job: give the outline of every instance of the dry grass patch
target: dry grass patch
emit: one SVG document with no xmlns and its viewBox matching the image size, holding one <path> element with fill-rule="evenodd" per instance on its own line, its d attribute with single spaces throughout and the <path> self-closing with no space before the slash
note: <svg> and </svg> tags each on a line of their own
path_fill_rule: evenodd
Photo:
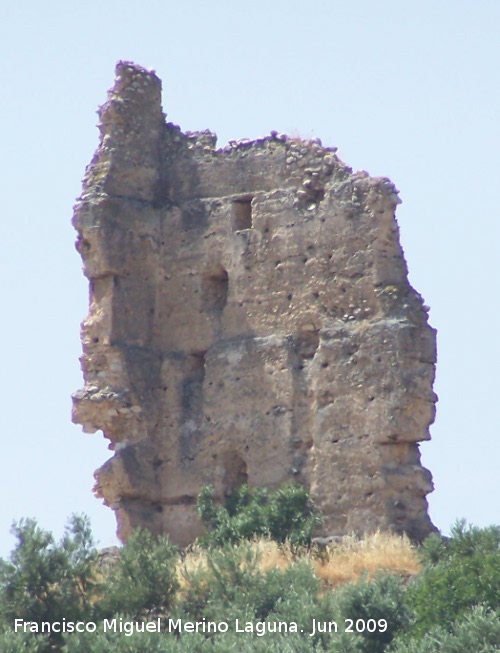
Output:
<svg viewBox="0 0 500 653">
<path fill-rule="evenodd" d="M 297 558 L 286 544 L 281 546 L 274 541 L 262 538 L 251 542 L 245 542 L 233 548 L 248 547 L 248 556 L 243 556 L 241 566 L 245 566 L 252 565 L 255 561 L 255 570 L 264 573 L 275 568 L 282 570 L 292 564 Z M 210 554 L 208 550 L 201 547 L 194 546 L 186 554 L 183 559 L 178 562 L 176 572 L 181 588 L 185 588 L 189 583 L 189 578 L 198 573 L 208 570 L 209 567 L 208 558 Z"/>
<path fill-rule="evenodd" d="M 179 582 L 181 592 L 189 586 L 189 581 L 188 579 L 199 572 L 206 570 L 208 568 L 207 557 L 207 550 L 199 547 L 193 546 L 184 557 L 177 562 L 176 569 L 176 575 Z"/>
<path fill-rule="evenodd" d="M 317 551 L 311 555 L 311 562 L 318 577 L 324 582 L 332 587 L 349 582 L 355 582 L 364 574 L 373 577 L 377 572 L 384 571 L 407 577 L 419 574 L 421 566 L 415 549 L 406 536 L 398 536 L 388 533 L 377 532 L 358 541 L 355 537 L 347 536 L 337 543 L 329 545 L 323 550 Z"/>
<path fill-rule="evenodd" d="M 259 571 L 264 573 L 276 568 L 283 570 L 293 563 L 297 558 L 292 552 L 288 545 L 278 545 L 275 541 L 264 539 L 259 539 L 252 543 L 252 548 L 257 555 L 257 563 Z"/>
<path fill-rule="evenodd" d="M 330 588 L 349 582 L 355 582 L 363 575 L 374 576 L 377 572 L 384 571 L 406 577 L 419 574 L 421 567 L 416 551 L 407 537 L 378 532 L 359 540 L 353 536 L 347 536 L 323 549 L 314 548 L 310 550 L 304 549 L 295 552 L 287 545 L 279 545 L 273 541 L 262 538 L 239 546 L 249 546 L 251 555 L 243 557 L 241 565 L 246 565 L 255 561 L 255 570 L 265 573 L 276 568 L 283 570 L 297 561 L 305 561 L 309 563 L 320 580 Z M 202 548 L 194 547 L 177 566 L 177 576 L 182 590 L 189 586 L 189 579 L 194 574 L 208 569 L 208 551 Z"/>
</svg>

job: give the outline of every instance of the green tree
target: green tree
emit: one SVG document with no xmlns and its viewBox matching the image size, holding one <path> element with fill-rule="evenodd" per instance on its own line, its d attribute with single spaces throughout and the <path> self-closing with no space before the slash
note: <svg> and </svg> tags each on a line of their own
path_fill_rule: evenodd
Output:
<svg viewBox="0 0 500 653">
<path fill-rule="evenodd" d="M 207 532 L 200 540 L 203 545 L 220 546 L 228 543 L 234 544 L 242 540 L 262 536 L 268 537 L 280 543 L 287 541 L 293 546 L 309 545 L 314 529 L 320 525 L 321 519 L 308 495 L 307 491 L 300 485 L 289 484 L 283 486 L 272 492 L 264 488 L 257 488 L 244 485 L 234 491 L 223 506 L 216 505 L 212 497 L 212 488 L 208 486 L 203 488 L 197 498 L 197 511 Z"/>
<path fill-rule="evenodd" d="M 351 583 L 338 589 L 336 598 L 338 615 L 343 624 L 347 619 L 354 631 L 359 631 L 361 637 L 360 650 L 364 653 L 382 653 L 398 632 L 404 631 L 411 622 L 411 613 L 405 602 L 405 589 L 400 577 L 383 573 L 370 580 L 363 578 L 356 583 Z M 372 625 L 372 629 L 367 627 L 369 621 Z M 378 627 L 373 628 L 375 621 Z M 380 628 L 379 623 L 384 624 Z"/>
<path fill-rule="evenodd" d="M 151 618 L 168 612 L 178 588 L 178 583 L 175 567 L 178 557 L 177 548 L 170 544 L 168 537 L 155 538 L 146 530 L 136 529 L 119 552 L 118 558 L 106 575 L 101 599 L 97 608 L 102 615 L 126 614 L 133 619 Z"/>
<path fill-rule="evenodd" d="M 496 526 L 485 528 L 467 527 L 465 522 L 458 522 L 452 530 L 451 538 L 446 542 L 439 543 L 435 536 L 425 542 L 422 551 L 425 566 L 423 571 L 410 585 L 407 596 L 409 606 L 415 613 L 415 623 L 411 632 L 421 636 L 434 626 L 443 626 L 450 629 L 456 620 L 475 606 L 483 605 L 493 610 L 500 610 L 500 528 Z"/>
<path fill-rule="evenodd" d="M 482 606 L 479 606 L 463 614 L 461 618 L 455 621 L 450 629 L 440 626 L 433 626 L 421 637 L 411 639 L 405 638 L 398 642 L 394 641 L 394 646 L 390 650 L 395 653 L 497 653 L 500 649 L 500 612 L 492 612 Z"/>
<path fill-rule="evenodd" d="M 0 560 L 0 616 L 3 623 L 11 628 L 16 618 L 34 622 L 77 621 L 91 619 L 93 612 L 92 603 L 98 592 L 95 576 L 97 553 L 95 549 L 88 519 L 80 516 L 73 516 L 70 520 L 62 540 L 57 544 L 52 535 L 38 527 L 34 520 L 22 520 L 13 526 L 12 531 L 18 541 L 8 561 Z M 63 639 L 62 633 L 51 633 L 48 638 L 51 645 L 60 645 Z"/>
<path fill-rule="evenodd" d="M 0 631 L 0 651 L 7 653 L 44 653 L 51 650 L 51 647 L 46 637 L 41 635 L 35 636 L 30 633 L 14 632 L 8 629 L 3 632 Z"/>
<path fill-rule="evenodd" d="M 281 614 L 281 609 L 285 610 L 284 618 L 290 618 L 293 612 L 297 620 L 305 617 L 305 604 L 316 603 L 316 597 L 319 591 L 319 582 L 310 566 L 304 562 L 296 563 L 283 569 L 273 568 L 263 571 L 260 567 L 259 554 L 249 542 L 243 542 L 237 545 L 227 545 L 220 549 L 212 549 L 208 552 L 204 563 L 193 569 L 185 569 L 183 573 L 187 582 L 182 601 L 178 606 L 179 615 L 187 615 L 194 621 L 204 618 L 215 621 L 246 617 L 255 621 L 266 619 L 272 614 Z M 311 605 L 311 610 L 315 610 L 315 605 Z"/>
</svg>

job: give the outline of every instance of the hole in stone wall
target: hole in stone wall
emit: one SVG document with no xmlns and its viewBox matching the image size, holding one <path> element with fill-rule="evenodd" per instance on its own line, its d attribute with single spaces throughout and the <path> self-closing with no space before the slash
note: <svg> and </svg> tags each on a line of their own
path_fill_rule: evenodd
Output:
<svg viewBox="0 0 500 653">
<path fill-rule="evenodd" d="M 223 479 L 224 495 L 228 496 L 236 489 L 248 482 L 248 475 L 247 464 L 237 451 L 231 450 L 224 453 L 222 457 L 222 461 L 224 466 L 224 474 Z"/>
<path fill-rule="evenodd" d="M 252 208 L 251 204 L 252 200 L 252 196 L 244 196 L 233 201 L 232 206 L 232 213 L 231 217 L 233 230 L 243 230 L 252 228 Z"/>
<path fill-rule="evenodd" d="M 307 327 L 302 328 L 298 335 L 296 336 L 295 343 L 296 351 L 302 359 L 312 359 L 314 356 L 319 345 L 319 333 L 317 329 L 316 330 L 312 324 Z"/>
<path fill-rule="evenodd" d="M 203 405 L 203 385 L 205 374 L 205 360 L 206 352 L 202 351 L 188 353 L 186 357 L 186 367 L 185 365 L 186 374 L 182 384 L 182 400 L 183 418 L 186 423 L 189 420 L 196 420 L 200 418 Z"/>
<path fill-rule="evenodd" d="M 205 373 L 205 363 L 206 351 L 195 351 L 197 352 L 192 352 L 187 355 L 187 367 L 190 378 L 195 378 L 203 381 Z"/>
<path fill-rule="evenodd" d="M 228 272 L 220 265 L 205 274 L 202 278 L 202 308 L 206 311 L 222 311 L 227 303 L 228 287 Z"/>
</svg>

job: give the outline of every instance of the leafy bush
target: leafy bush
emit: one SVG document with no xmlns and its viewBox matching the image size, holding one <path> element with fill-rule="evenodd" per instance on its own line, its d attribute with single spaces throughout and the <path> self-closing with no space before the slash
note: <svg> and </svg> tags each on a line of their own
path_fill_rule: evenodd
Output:
<svg viewBox="0 0 500 653">
<path fill-rule="evenodd" d="M 212 497 L 212 489 L 208 486 L 202 489 L 197 499 L 198 514 L 207 531 L 206 535 L 199 540 L 202 544 L 212 546 L 221 546 L 228 543 L 234 544 L 242 540 L 257 537 L 268 537 L 280 543 L 288 540 L 292 546 L 309 545 L 314 529 L 322 522 L 305 489 L 299 485 L 285 485 L 270 494 L 265 488 L 256 488 L 244 485 L 234 491 L 223 506 L 216 506 Z"/>
<path fill-rule="evenodd" d="M 109 571 L 103 584 L 102 597 L 98 605 L 99 611 L 105 615 L 125 614 L 134 620 L 154 617 L 167 612 L 179 587 L 175 568 L 178 557 L 177 548 L 171 545 L 167 537 L 160 537 L 156 539 L 146 530 L 138 529 L 129 538 L 125 546 L 119 550 L 118 558 Z"/>
<path fill-rule="evenodd" d="M 394 653 L 494 653 L 500 650 L 500 612 L 492 612 L 480 606 L 465 613 L 462 618 L 456 620 L 449 633 L 447 628 L 440 626 L 435 626 L 420 638 L 403 641 L 391 648 Z"/>
<path fill-rule="evenodd" d="M 448 541 L 432 535 L 420 549 L 425 569 L 406 586 L 397 576 L 383 574 L 331 589 L 315 575 L 313 559 L 275 543 L 245 541 L 260 532 L 279 541 L 300 542 L 317 517 L 303 489 L 289 485 L 273 493 L 245 487 L 232 495 L 224 507 L 215 506 L 208 488 L 200 496 L 199 507 L 211 528 L 206 539 L 212 547 L 190 551 L 182 568 L 179 554 L 166 538 L 154 538 L 148 531 L 136 530 L 108 568 L 100 568 L 87 519 L 73 516 L 60 543 L 30 519 L 13 526 L 17 542 L 9 561 L 0 561 L 0 652 L 13 653 L 226 653 L 237 650 L 243 653 L 439 653 L 493 653 L 500 650 L 500 528 L 476 529 L 459 522 Z M 148 633 L 102 632 L 38 635 L 11 631 L 15 617 L 28 621 L 100 621 L 105 618 L 137 621 L 158 617 L 195 621 L 229 622 L 228 633 Z M 235 619 L 241 625 L 260 621 L 297 623 L 299 632 L 255 634 L 234 632 Z M 386 631 L 343 632 L 347 622 L 373 623 L 383 619 L 388 623 Z M 310 636 L 313 619 L 318 623 L 335 621 L 340 631 L 324 632 L 318 627 L 314 636 Z M 212 546 L 217 541 L 227 542 L 221 547 Z"/>
<path fill-rule="evenodd" d="M 11 633 L 6 630 L 12 627 L 16 618 L 34 622 L 92 621 L 122 613 L 130 619 L 140 619 L 163 613 L 170 605 L 178 588 L 175 566 L 178 558 L 177 550 L 170 545 L 167 538 L 154 539 L 147 531 L 137 530 L 129 539 L 127 545 L 120 549 L 117 559 L 104 578 L 96 579 L 103 574 L 98 569 L 96 552 L 87 518 L 75 517 L 71 519 L 61 543 L 56 543 L 52 535 L 40 529 L 33 520 L 22 521 L 12 528 L 18 540 L 9 562 L 0 560 L 0 622 L 6 632 L 0 638 L 14 637 L 16 642 L 26 641 L 26 650 L 59 650 L 67 637 L 64 633 L 50 632 L 47 641 L 39 635 L 24 636 L 20 633 Z M 0 650 L 10 651 L 10 644 Z"/>
<path fill-rule="evenodd" d="M 315 597 L 319 589 L 319 583 L 311 567 L 305 563 L 293 565 L 284 569 L 272 568 L 263 572 L 259 567 L 259 555 L 250 543 L 244 542 L 236 546 L 227 545 L 221 549 L 211 549 L 198 567 L 193 570 L 185 569 L 183 573 L 186 581 L 186 586 L 182 594 L 183 598 L 178 605 L 178 612 L 193 620 L 205 619 L 215 621 L 247 617 L 253 620 L 266 619 L 270 613 L 276 611 L 277 605 L 286 596 L 289 602 L 301 603 L 304 598 Z M 296 614 L 303 617 L 303 609 L 297 605 Z"/>
<path fill-rule="evenodd" d="M 267 634 L 261 637 L 237 633 L 230 629 L 227 633 L 218 634 L 209 639 L 199 633 L 187 633 L 179 637 L 169 633 L 153 634 L 133 634 L 130 638 L 117 633 L 97 634 L 95 636 L 71 637 L 61 653 L 236 653 L 361 653 L 356 647 L 340 633 L 335 642 L 335 646 L 326 648 L 319 644 L 314 644 L 310 638 L 299 633 L 279 634 Z"/>
<path fill-rule="evenodd" d="M 389 574 L 380 574 L 371 580 L 364 578 L 356 583 L 351 583 L 339 589 L 336 598 L 340 618 L 342 622 L 346 619 L 352 620 L 355 624 L 359 619 L 361 627 L 370 620 L 377 622 L 384 620 L 387 625 L 386 629 L 376 627 L 372 633 L 367 628 L 361 632 L 361 646 L 360 650 L 364 653 L 382 653 L 398 632 L 406 628 L 411 621 L 411 613 L 405 603 L 405 589 L 400 578 Z"/>
<path fill-rule="evenodd" d="M 31 634 L 19 632 L 17 633 L 7 630 L 4 632 L 0 632 L 0 651 L 7 653 L 44 653 L 50 650 L 50 645 L 46 637 L 40 635 L 35 637 Z"/>
<path fill-rule="evenodd" d="M 408 591 L 408 604 L 415 614 L 416 620 L 412 630 L 415 635 L 421 636 L 434 626 L 443 626 L 450 628 L 453 623 L 474 606 L 483 604 L 493 610 L 500 610 L 500 528 L 495 526 L 487 528 L 466 527 L 465 522 L 459 522 L 453 529 L 451 538 L 445 543 L 439 544 L 434 537 L 422 547 L 423 558 L 427 563 L 423 571 L 411 584 Z"/>
<path fill-rule="evenodd" d="M 221 549 L 210 549 L 194 569 L 183 571 L 187 586 L 181 591 L 182 599 L 174 608 L 173 618 L 181 618 L 196 621 L 226 621 L 231 625 L 228 633 L 214 638 L 211 645 L 208 640 L 201 650 L 219 653 L 235 650 L 252 652 L 269 651 L 299 653 L 330 651 L 337 653 L 363 653 L 361 636 L 345 634 L 339 626 L 339 632 L 325 633 L 318 632 L 310 637 L 313 620 L 328 622 L 334 619 L 335 603 L 330 592 L 321 593 L 321 584 L 307 560 L 292 563 L 283 569 L 275 567 L 266 570 L 261 564 L 258 553 L 251 543 L 243 542 L 235 546 L 227 545 Z M 245 633 L 235 634 L 231 632 L 237 618 L 241 627 L 248 621 L 256 625 L 258 621 L 296 623 L 299 633 L 267 633 L 261 637 Z M 185 641 L 189 636 L 180 634 L 181 640 Z"/>
<path fill-rule="evenodd" d="M 83 517 L 73 516 L 60 543 L 56 543 L 51 534 L 39 528 L 34 520 L 24 520 L 14 525 L 12 531 L 18 540 L 9 561 L 0 560 L 0 616 L 3 623 L 11 626 L 16 618 L 37 622 L 72 621 L 84 621 L 92 618 L 93 610 L 92 603 L 96 596 L 95 567 L 97 556 L 92 537 L 88 519 Z M 50 644 L 61 644 L 62 634 L 52 633 L 48 636 Z"/>
<path fill-rule="evenodd" d="M 179 641 L 175 638 L 163 633 L 133 633 L 129 636 L 119 632 L 107 631 L 109 632 L 84 633 L 71 635 L 66 638 L 66 643 L 61 653 L 193 653 L 198 649 L 187 646 L 181 647 Z M 198 645 L 200 640 L 196 637 Z"/>
</svg>

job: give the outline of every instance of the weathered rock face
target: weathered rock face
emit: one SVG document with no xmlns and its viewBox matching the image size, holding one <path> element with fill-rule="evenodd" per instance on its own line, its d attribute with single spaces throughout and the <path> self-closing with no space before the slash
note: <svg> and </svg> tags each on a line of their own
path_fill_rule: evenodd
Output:
<svg viewBox="0 0 500 653">
<path fill-rule="evenodd" d="M 129 63 L 119 63 L 115 84 L 100 112 L 101 143 L 87 171 L 74 218 L 85 273 L 90 283 L 90 313 L 82 325 L 84 388 L 75 394 L 73 418 L 89 433 L 102 429 L 115 454 L 96 474 L 96 491 L 117 514 L 119 535 L 123 540 L 137 524 L 170 535 L 174 543 L 187 544 L 201 531 L 193 502 L 202 485 L 212 484 L 220 500 L 242 482 L 273 487 L 292 479 L 307 485 L 325 516 L 325 533 L 393 529 L 419 540 L 434 529 L 428 517 L 426 496 L 432 489 L 431 476 L 420 464 L 418 442 L 429 438 L 428 428 L 434 417 L 435 336 L 419 295 L 410 287 L 393 211 L 400 200 L 390 180 L 353 172 L 318 141 L 302 141 L 274 133 L 255 141 L 239 141 L 217 151 L 211 132 L 185 133 L 165 121 L 161 106 L 161 83 L 154 73 Z"/>
</svg>

